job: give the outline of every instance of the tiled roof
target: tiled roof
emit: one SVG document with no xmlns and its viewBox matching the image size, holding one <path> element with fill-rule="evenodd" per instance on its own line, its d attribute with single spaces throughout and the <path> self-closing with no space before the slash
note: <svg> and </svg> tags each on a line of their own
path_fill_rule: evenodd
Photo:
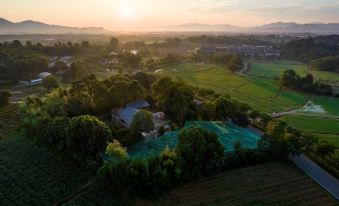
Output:
<svg viewBox="0 0 339 206">
<path fill-rule="evenodd" d="M 142 100 L 140 101 L 139 101 L 127 104 L 126 107 L 128 108 L 141 109 L 149 107 L 150 105 L 146 100 Z"/>
</svg>

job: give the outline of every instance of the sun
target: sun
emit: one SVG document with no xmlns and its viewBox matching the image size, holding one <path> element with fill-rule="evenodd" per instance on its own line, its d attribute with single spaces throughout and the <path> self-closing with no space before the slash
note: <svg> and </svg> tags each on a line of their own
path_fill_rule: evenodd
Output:
<svg viewBox="0 0 339 206">
<path fill-rule="evenodd" d="M 122 16 L 126 17 L 130 17 L 133 16 L 134 12 L 134 9 L 129 5 L 123 5 L 121 9 L 121 12 Z"/>
</svg>

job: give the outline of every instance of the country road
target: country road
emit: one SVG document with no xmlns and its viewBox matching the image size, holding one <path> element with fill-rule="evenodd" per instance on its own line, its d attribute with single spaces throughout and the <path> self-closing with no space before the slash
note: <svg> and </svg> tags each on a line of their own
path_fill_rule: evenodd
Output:
<svg viewBox="0 0 339 206">
<path fill-rule="evenodd" d="M 335 197 L 338 201 L 339 199 L 339 181 L 311 160 L 305 156 L 303 155 L 295 156 L 290 154 L 289 158 L 295 165 L 303 171 L 315 181 L 322 187 Z"/>
</svg>

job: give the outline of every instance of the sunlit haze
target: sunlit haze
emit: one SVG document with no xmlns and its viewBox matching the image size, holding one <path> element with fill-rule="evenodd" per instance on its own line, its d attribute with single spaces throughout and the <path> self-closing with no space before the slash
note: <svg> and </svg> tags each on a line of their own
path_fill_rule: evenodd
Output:
<svg viewBox="0 0 339 206">
<path fill-rule="evenodd" d="M 82 27 L 95 26 L 100 26 L 113 31 L 120 30 L 159 30 L 166 26 L 177 25 L 187 23 L 228 24 L 239 26 L 254 26 L 279 21 L 288 22 L 292 21 L 300 23 L 319 22 L 339 22 L 339 1 L 335 0 L 184 0 L 86 0 L 60 0 L 56 1 L 36 0 L 14 0 L 8 1 L 2 0 L 0 10 L 1 17 L 15 22 L 29 19 L 43 22 L 51 24 L 59 24 L 69 26 L 78 26 Z"/>
</svg>

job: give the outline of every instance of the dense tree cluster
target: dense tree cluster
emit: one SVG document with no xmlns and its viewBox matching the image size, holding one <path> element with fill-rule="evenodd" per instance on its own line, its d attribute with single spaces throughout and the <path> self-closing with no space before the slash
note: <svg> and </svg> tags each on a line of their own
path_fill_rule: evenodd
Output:
<svg viewBox="0 0 339 206">
<path fill-rule="evenodd" d="M 0 107 L 5 106 L 9 104 L 9 101 L 11 94 L 9 91 L 5 90 L 0 90 Z"/>
<path fill-rule="evenodd" d="M 280 86 L 281 90 L 284 87 L 296 90 L 312 93 L 320 95 L 333 95 L 332 87 L 329 85 L 318 82 L 315 82 L 313 77 L 312 74 L 308 74 L 304 77 L 300 77 L 294 70 L 285 70 L 282 77 L 281 77 L 279 81 Z"/>
<path fill-rule="evenodd" d="M 311 69 L 324 71 L 328 71 L 339 72 L 339 55 L 337 56 L 332 56 L 324 57 L 312 60 L 310 63 L 310 65 Z"/>
<path fill-rule="evenodd" d="M 30 47 L 22 45 L 19 41 L 14 41 L 11 43 L 6 42 L 0 45 L 0 79 L 5 80 L 10 80 L 14 81 L 21 80 L 30 79 L 39 73 L 44 71 L 48 66 L 48 60 L 41 52 L 34 49 Z"/>
<path fill-rule="evenodd" d="M 204 176 L 217 173 L 217 172 L 231 168 L 259 163 L 269 160 L 269 157 L 263 152 L 252 150 L 245 150 L 240 147 L 237 148 L 236 152 L 229 154 L 224 154 L 224 148 L 216 135 L 200 128 L 182 129 L 179 135 L 179 142 L 175 150 L 170 150 L 166 147 L 161 155 L 147 159 L 129 159 L 123 155 L 119 158 L 109 158 L 98 172 L 101 177 L 105 177 L 111 181 L 111 186 L 119 192 L 128 192 L 141 195 L 157 195 L 182 183 Z M 115 151 L 121 151 L 121 147 L 117 146 Z M 111 149 L 107 147 L 107 153 Z"/>
<path fill-rule="evenodd" d="M 339 35 L 333 35 L 329 36 L 322 36 L 311 38 L 295 40 L 282 45 L 281 50 L 283 58 L 290 59 L 300 61 L 307 63 L 317 58 L 329 56 L 334 56 L 339 54 L 339 45 L 338 47 L 339 39 Z"/>
</svg>

